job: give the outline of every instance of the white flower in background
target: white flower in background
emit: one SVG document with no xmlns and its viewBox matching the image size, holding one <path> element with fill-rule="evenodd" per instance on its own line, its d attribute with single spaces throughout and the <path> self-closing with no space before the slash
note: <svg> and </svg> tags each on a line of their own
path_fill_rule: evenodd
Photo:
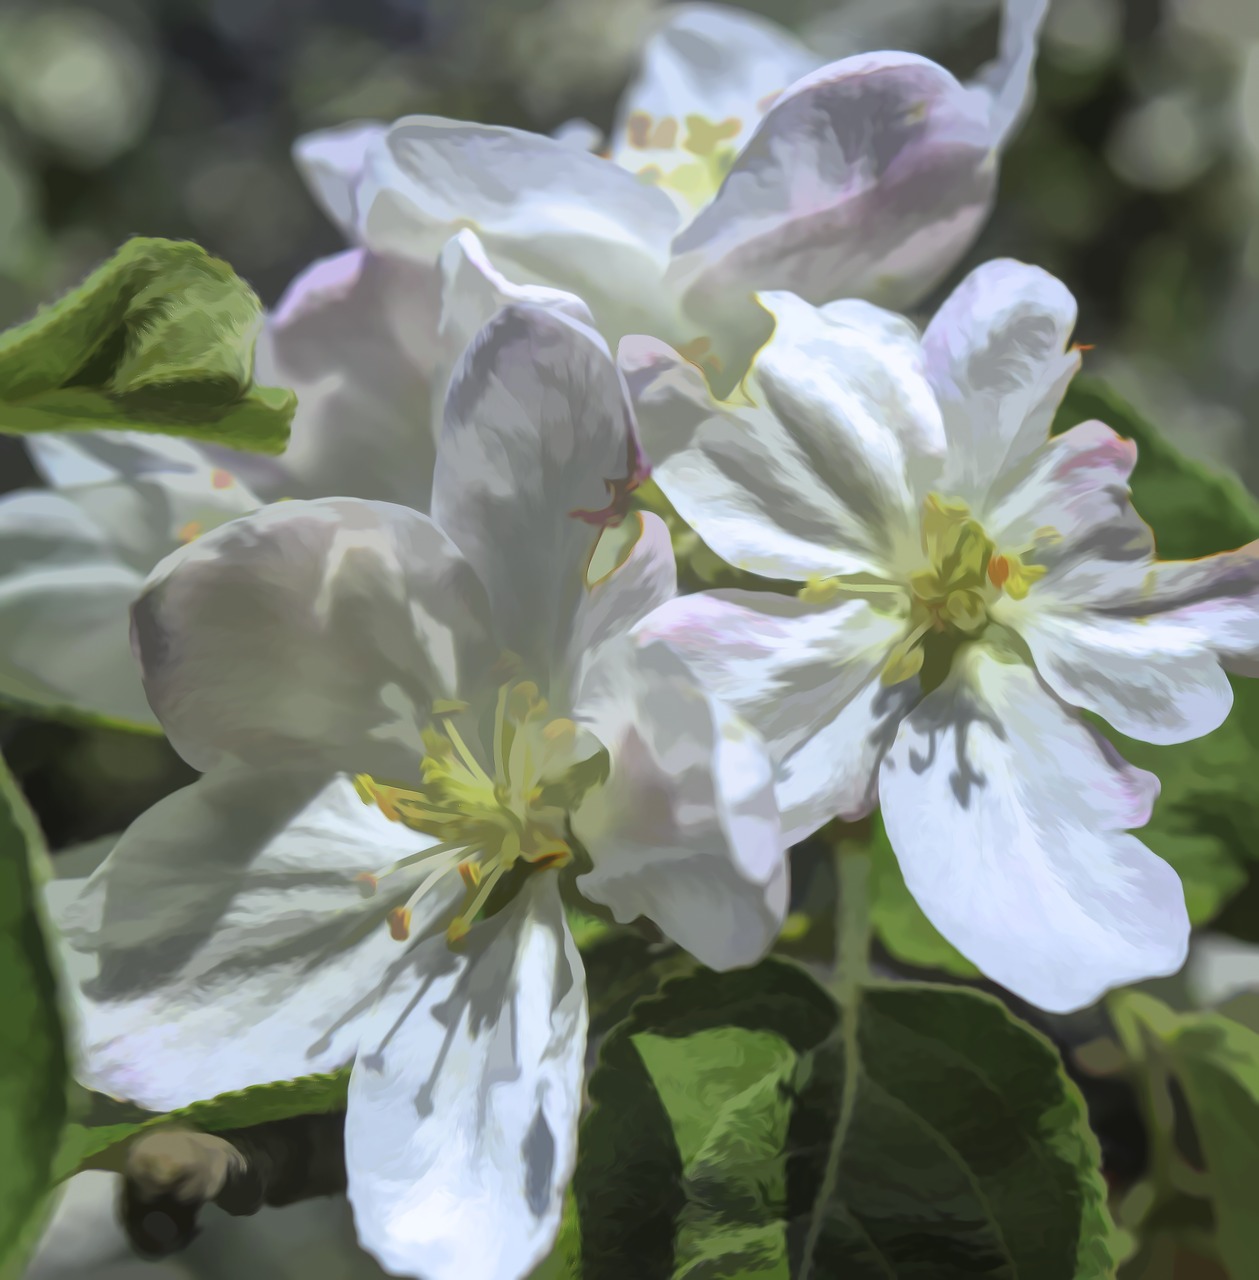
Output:
<svg viewBox="0 0 1259 1280">
<path fill-rule="evenodd" d="M 1147 822 L 1159 787 L 1154 776 L 1129 766 L 1076 712 L 1095 712 L 1126 736 L 1163 744 L 1206 735 L 1227 717 L 1233 695 L 1224 670 L 1259 675 L 1259 545 L 1194 562 L 1156 562 L 1152 535 L 1128 502 L 1136 446 L 1095 421 L 1048 439 L 1051 420 L 1080 358 L 1066 347 L 1077 309 L 1065 286 L 1036 268 L 1001 260 L 976 269 L 955 291 L 921 337 L 902 319 L 855 300 L 816 308 L 787 293 L 762 298 L 777 326 L 743 386 L 748 399 L 724 405 L 711 399 L 699 370 L 653 339 L 627 338 L 620 350 L 657 482 L 683 518 L 728 562 L 759 575 L 805 584 L 797 597 L 739 590 L 677 599 L 652 620 L 650 634 L 667 639 L 770 743 L 780 770 L 778 797 L 791 841 L 836 815 L 855 820 L 878 803 L 909 889 L 940 932 L 987 974 L 1027 1000 L 1053 1011 L 1084 1006 L 1110 987 L 1179 969 L 1190 929 L 1177 874 L 1127 831 Z"/>
<path fill-rule="evenodd" d="M 786 870 L 768 754 L 759 738 L 702 691 L 666 645 L 636 642 L 630 630 L 677 589 L 666 528 L 649 516 L 627 558 L 592 586 L 586 568 L 604 523 L 620 515 L 642 464 L 623 385 L 603 342 L 570 308 L 511 304 L 474 339 L 452 382 L 438 451 L 432 517 L 392 504 L 338 498 L 275 504 L 204 535 L 159 566 L 134 609 L 134 633 L 148 694 L 175 748 L 206 776 L 147 811 L 129 830 L 61 919 L 71 946 L 84 1082 L 155 1109 L 353 1062 L 345 1134 L 350 1197 L 362 1243 L 392 1272 L 442 1279 L 523 1277 L 551 1247 L 574 1157 L 587 1022 L 583 969 L 560 903 L 560 871 L 623 921 L 646 915 L 703 962 L 718 968 L 753 962 L 772 944 L 786 909 Z"/>
<path fill-rule="evenodd" d="M 605 160 L 572 143 L 509 128 L 430 117 L 407 117 L 390 126 L 358 124 L 300 139 L 295 154 L 322 205 L 353 242 L 421 271 L 459 228 L 475 228 L 494 262 L 508 277 L 571 289 L 586 301 L 606 338 L 643 331 L 681 346 L 715 373 L 729 377 L 764 336 L 764 319 L 752 302 L 755 289 L 790 289 L 816 302 L 857 295 L 900 306 L 917 299 L 951 267 L 972 241 L 993 202 L 999 152 L 1020 119 L 1031 92 L 1031 69 L 1046 0 L 1005 0 L 999 57 L 966 85 L 926 58 L 906 53 L 863 53 L 825 66 L 790 34 L 757 17 L 719 6 L 678 6 L 646 49 L 642 72 L 623 101 Z"/>
<path fill-rule="evenodd" d="M 158 725 L 144 694 L 128 637 L 128 611 L 149 571 L 169 553 L 229 520 L 276 499 L 345 495 L 394 501 L 427 511 L 436 453 L 429 402 L 444 393 L 448 372 L 472 335 L 504 302 L 523 301 L 572 310 L 576 300 L 552 290 L 513 286 L 491 267 L 474 236 L 464 231 L 424 281 L 406 264 L 386 265 L 356 250 L 315 266 L 297 282 L 269 320 L 258 350 L 258 382 L 294 385 L 301 395 L 290 446 L 279 458 L 203 446 L 145 432 L 69 432 L 28 436 L 27 448 L 47 488 L 0 495 L 0 698 L 41 711 L 68 712 L 149 727 Z"/>
</svg>

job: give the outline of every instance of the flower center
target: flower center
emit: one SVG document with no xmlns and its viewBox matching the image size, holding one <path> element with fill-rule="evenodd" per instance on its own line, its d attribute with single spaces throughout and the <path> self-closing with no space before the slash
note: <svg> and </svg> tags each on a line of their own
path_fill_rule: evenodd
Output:
<svg viewBox="0 0 1259 1280">
<path fill-rule="evenodd" d="M 1020 554 L 999 551 L 980 523 L 972 517 L 967 503 L 932 493 L 924 500 L 921 524 L 922 547 L 929 564 L 908 576 L 911 630 L 891 652 L 880 676 L 885 685 L 897 684 L 918 674 L 924 665 L 926 643 L 933 634 L 969 637 L 978 634 L 989 622 L 989 607 L 1004 593 L 1015 599 L 1025 598 L 1032 585 L 1046 573 L 1046 566 L 1026 563 Z M 1043 537 L 1053 536 L 1053 530 L 1044 530 Z"/>
<path fill-rule="evenodd" d="M 409 937 L 412 911 L 450 872 L 458 872 L 465 886 L 464 902 L 446 929 L 448 943 L 459 943 L 490 904 L 495 892 L 510 875 L 563 867 L 574 859 L 567 815 L 586 792 L 606 779 L 607 757 L 603 749 L 581 751 L 580 732 L 572 719 L 552 717 L 536 683 L 521 681 L 502 685 L 498 690 L 489 749 L 478 756 L 468 742 L 480 744 L 476 719 L 465 704 L 446 703 L 435 706 L 435 724 L 422 732 L 425 753 L 420 762 L 420 784 L 416 788 L 357 774 L 354 783 L 363 802 L 376 805 L 387 818 L 437 839 L 438 843 L 361 880 L 367 893 L 375 893 L 381 878 L 421 863 L 429 871 L 405 905 L 389 911 L 390 932 L 400 941 Z"/>
<path fill-rule="evenodd" d="M 643 181 L 660 186 L 676 196 L 680 205 L 696 210 L 708 203 L 716 193 L 737 156 L 737 149 L 729 144 L 742 130 L 743 122 L 734 116 L 716 122 L 697 114 L 689 114 L 680 122 L 674 117 L 654 118 L 644 111 L 636 111 L 627 120 L 627 140 L 631 148 L 655 152 L 662 158 L 636 168 L 627 156 L 621 161 Z M 666 169 L 663 154 L 681 149 L 692 157 Z"/>
</svg>

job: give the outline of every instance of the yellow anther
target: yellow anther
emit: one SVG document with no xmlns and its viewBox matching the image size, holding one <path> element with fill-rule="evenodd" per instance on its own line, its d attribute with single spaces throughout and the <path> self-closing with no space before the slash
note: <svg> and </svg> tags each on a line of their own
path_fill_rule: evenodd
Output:
<svg viewBox="0 0 1259 1280">
<path fill-rule="evenodd" d="M 180 527 L 177 533 L 177 538 L 180 543 L 187 544 L 196 539 L 204 530 L 204 526 L 200 521 L 190 520 Z"/>
<path fill-rule="evenodd" d="M 837 599 L 843 592 L 843 588 L 836 578 L 813 574 L 797 592 L 798 598 L 807 603 L 825 605 Z"/>
<path fill-rule="evenodd" d="M 687 130 L 687 136 L 682 144 L 685 149 L 696 155 L 704 157 L 711 156 L 715 153 L 720 143 L 735 138 L 743 127 L 739 118 L 729 117 L 720 122 L 714 122 L 696 114 L 688 114 L 685 119 Z"/>
<path fill-rule="evenodd" d="M 480 885 L 482 877 L 480 869 L 477 863 L 472 861 L 463 861 L 458 864 L 458 872 L 466 888 L 472 890 Z"/>
<path fill-rule="evenodd" d="M 530 865 L 539 870 L 564 866 L 572 861 L 572 852 L 570 846 L 563 840 L 557 839 L 547 845 L 525 856 Z"/>
<path fill-rule="evenodd" d="M 448 945 L 454 946 L 462 942 L 470 932 L 471 922 L 462 916 L 456 916 L 446 928 L 446 937 Z"/>
<path fill-rule="evenodd" d="M 1010 576 L 1011 566 L 1008 558 L 1002 554 L 992 555 L 989 561 L 987 571 L 988 577 L 992 584 L 999 589 L 1003 587 Z"/>
<path fill-rule="evenodd" d="M 517 721 L 522 721 L 545 710 L 547 703 L 541 698 L 538 686 L 533 681 L 523 681 L 516 684 L 511 690 L 508 696 L 507 713 L 510 718 Z"/>
<path fill-rule="evenodd" d="M 235 481 L 234 475 L 225 469 L 214 469 L 211 474 L 211 484 L 214 489 L 221 490 L 231 487 Z"/>
<path fill-rule="evenodd" d="M 379 881 L 377 876 L 371 873 L 364 872 L 355 877 L 355 881 L 360 887 L 360 891 L 364 897 L 370 897 L 374 895 L 378 888 Z"/>
<path fill-rule="evenodd" d="M 399 907 L 391 910 L 386 917 L 390 934 L 393 939 L 400 942 L 407 941 L 410 935 L 411 919 L 411 910 L 406 907 Z"/>
<path fill-rule="evenodd" d="M 627 139 L 630 146 L 639 149 L 646 149 L 653 122 L 652 116 L 643 111 L 634 111 L 629 116 L 626 122 Z"/>
<path fill-rule="evenodd" d="M 1011 573 L 1005 585 L 1005 591 L 1012 599 L 1021 600 L 1026 598 L 1032 585 L 1045 576 L 1048 567 L 1041 565 L 1026 565 L 1017 557 L 1011 557 Z"/>
<path fill-rule="evenodd" d="M 555 750 L 564 753 L 571 751 L 575 744 L 577 733 L 577 726 L 573 720 L 566 718 L 558 718 L 547 723 L 542 730 L 543 739 Z"/>
<path fill-rule="evenodd" d="M 675 145 L 678 133 L 678 121 L 673 117 L 669 116 L 659 120 L 651 134 L 647 145 L 651 148 L 658 149 L 670 149 Z"/>
</svg>

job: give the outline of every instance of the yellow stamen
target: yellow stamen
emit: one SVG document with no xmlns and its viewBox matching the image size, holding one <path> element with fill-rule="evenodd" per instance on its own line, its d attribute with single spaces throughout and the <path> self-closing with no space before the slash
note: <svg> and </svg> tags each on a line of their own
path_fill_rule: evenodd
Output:
<svg viewBox="0 0 1259 1280">
<path fill-rule="evenodd" d="M 408 907 L 399 907 L 391 910 L 387 915 L 388 929 L 393 940 L 401 942 L 408 940 L 410 934 L 411 912 Z"/>
</svg>

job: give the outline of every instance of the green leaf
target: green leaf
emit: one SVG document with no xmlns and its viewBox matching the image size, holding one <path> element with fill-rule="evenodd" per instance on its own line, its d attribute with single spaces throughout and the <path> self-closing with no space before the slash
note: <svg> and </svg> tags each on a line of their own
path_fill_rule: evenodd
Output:
<svg viewBox="0 0 1259 1280">
<path fill-rule="evenodd" d="M 168 1113 L 150 1114 L 120 1122 L 89 1125 L 73 1123 L 68 1126 L 54 1165 L 54 1179 L 62 1180 L 85 1168 L 119 1168 L 127 1143 L 137 1134 L 173 1124 L 212 1133 L 234 1130 L 298 1116 L 332 1112 L 345 1108 L 349 1075 L 348 1068 L 335 1073 L 316 1075 L 230 1092 Z"/>
<path fill-rule="evenodd" d="M 45 850 L 35 820 L 7 769 L 0 761 L 0 1153 L 0 1276 L 18 1275 L 42 1222 L 54 1157 L 66 1117 L 68 1075 L 55 972 L 47 949 L 38 896 Z"/>
<path fill-rule="evenodd" d="M 986 995 L 941 986 L 865 985 L 846 1012 L 801 968 L 773 959 L 749 970 L 719 975 L 704 971 L 670 982 L 608 1037 L 589 1085 L 593 1108 L 582 1129 L 575 1191 L 581 1214 L 583 1276 L 588 1280 L 620 1280 L 630 1257 L 641 1280 L 828 1280 L 947 1280 L 978 1275 L 993 1280 L 1089 1280 L 1113 1274 L 1097 1144 L 1087 1126 L 1083 1103 L 1050 1044 Z"/>
<path fill-rule="evenodd" d="M 285 445 L 297 399 L 291 391 L 253 385 L 253 345 L 261 324 L 261 306 L 255 294 L 227 265 L 190 242 L 135 237 L 75 289 L 25 323 L 0 335 L 0 433 L 122 428 L 171 434 L 268 453 L 279 453 Z"/>
<path fill-rule="evenodd" d="M 1209 1193 L 1214 1209 L 1217 1248 L 1231 1278 L 1241 1280 L 1259 1276 L 1259 1215 L 1255 1211 L 1254 1177 L 1259 1166 L 1259 1033 L 1217 1013 L 1178 1014 L 1154 999 L 1139 993 L 1126 993 L 1112 1004 L 1117 1027 L 1130 1047 L 1134 1042 L 1129 1028 L 1135 1025 L 1144 1033 L 1144 1044 L 1156 1044 L 1161 1066 L 1179 1082 L 1205 1163 Z"/>
<path fill-rule="evenodd" d="M 1149 824 L 1140 830 L 1140 838 L 1176 869 L 1184 884 L 1190 917 L 1196 925 L 1210 920 L 1245 885 L 1249 862 L 1259 851 L 1252 834 L 1259 828 L 1259 791 L 1252 785 L 1253 762 L 1259 752 L 1259 681 L 1234 679 L 1235 706 L 1224 726 L 1206 737 L 1175 746 L 1154 746 L 1128 739 L 1102 726 L 1126 760 L 1159 776 L 1163 789 Z M 1060 431 L 1088 419 L 1099 419 L 1138 444 L 1138 461 L 1131 481 L 1135 507 L 1155 532 L 1159 555 L 1166 559 L 1194 558 L 1235 548 L 1259 537 L 1259 505 L 1232 476 L 1214 472 L 1180 453 L 1128 404 L 1098 380 L 1080 376 L 1072 385 L 1054 426 Z"/>
</svg>

